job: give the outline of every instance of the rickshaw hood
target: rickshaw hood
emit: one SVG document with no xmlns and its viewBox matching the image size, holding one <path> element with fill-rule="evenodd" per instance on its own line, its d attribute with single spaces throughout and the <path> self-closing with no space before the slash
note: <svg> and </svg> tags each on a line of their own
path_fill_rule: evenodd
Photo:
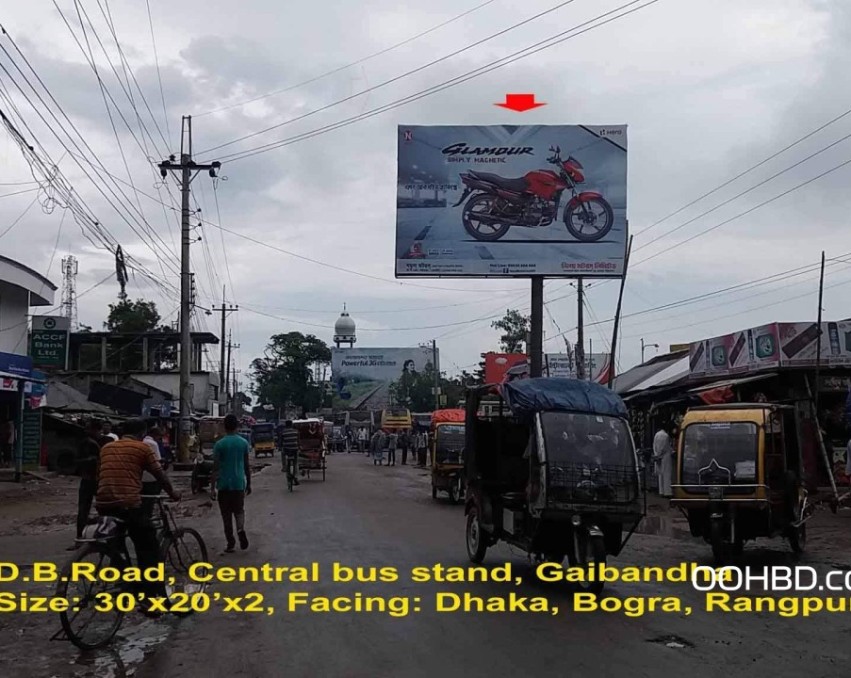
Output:
<svg viewBox="0 0 851 678">
<path fill-rule="evenodd" d="M 614 391 L 592 382 L 563 378 L 534 378 L 510 382 L 501 386 L 501 391 L 506 403 L 516 416 L 530 415 L 538 412 L 555 411 L 580 412 L 605 416 L 628 417 L 628 412 L 625 403 Z"/>
</svg>

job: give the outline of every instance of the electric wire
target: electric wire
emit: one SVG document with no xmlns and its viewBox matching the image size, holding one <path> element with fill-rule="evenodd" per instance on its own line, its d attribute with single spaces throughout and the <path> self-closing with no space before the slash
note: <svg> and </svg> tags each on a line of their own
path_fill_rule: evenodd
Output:
<svg viewBox="0 0 851 678">
<path fill-rule="evenodd" d="M 488 0 L 478 5 L 415 35 L 393 45 L 373 53 L 367 56 L 290 86 L 263 94 L 243 101 L 227 105 L 202 113 L 193 116 L 200 117 L 225 111 L 244 106 L 261 100 L 297 89 L 366 62 L 410 43 L 461 19 L 493 3 L 496 0 Z"/>
<path fill-rule="evenodd" d="M 512 54 L 439 84 L 360 114 L 326 125 L 304 133 L 224 156 L 219 160 L 232 162 L 250 157 L 336 130 L 445 90 L 522 59 L 588 32 L 618 20 L 659 2 L 661 0 L 650 0 L 636 7 L 628 8 L 642 0 L 632 0 L 612 10 Z"/>
<path fill-rule="evenodd" d="M 576 0 L 564 0 L 552 7 L 477 41 L 418 67 L 354 94 L 303 114 L 296 117 L 254 132 L 242 136 L 235 139 L 201 151 L 200 154 L 212 152 L 269 132 L 284 126 L 317 114 L 343 104 L 354 99 L 382 88 L 459 55 L 551 13 L 555 12 L 568 4 L 572 4 Z"/>
</svg>

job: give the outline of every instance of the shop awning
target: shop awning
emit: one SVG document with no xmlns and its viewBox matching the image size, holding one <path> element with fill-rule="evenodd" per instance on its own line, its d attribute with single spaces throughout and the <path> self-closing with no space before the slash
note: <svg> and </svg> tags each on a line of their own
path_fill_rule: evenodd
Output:
<svg viewBox="0 0 851 678">
<path fill-rule="evenodd" d="M 767 379 L 776 376 L 776 373 L 761 374 L 749 376 L 736 379 L 729 379 L 702 385 L 690 390 L 689 393 L 696 394 L 705 404 L 721 404 L 731 402 L 734 398 L 733 387 L 743 384 Z"/>
<path fill-rule="evenodd" d="M 748 376 L 735 379 L 731 379 L 705 384 L 689 390 L 689 393 L 698 394 L 706 391 L 736 386 L 746 383 L 763 380 L 777 376 L 777 373 L 770 373 Z"/>
</svg>

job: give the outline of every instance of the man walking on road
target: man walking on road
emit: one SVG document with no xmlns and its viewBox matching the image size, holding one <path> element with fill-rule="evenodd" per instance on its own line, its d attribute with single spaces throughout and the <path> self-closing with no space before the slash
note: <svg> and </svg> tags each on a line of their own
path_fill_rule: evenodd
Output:
<svg viewBox="0 0 851 678">
<path fill-rule="evenodd" d="M 396 460 L 396 450 L 398 442 L 398 437 L 395 432 L 391 432 L 387 437 L 386 441 L 387 447 L 388 458 L 387 463 L 388 466 L 395 466 Z"/>
<path fill-rule="evenodd" d="M 293 459 L 293 465 L 294 485 L 299 485 L 298 476 L 298 461 L 299 443 L 298 434 L 291 420 L 286 420 L 281 433 L 281 448 L 282 472 L 286 473 L 288 458 Z"/>
<path fill-rule="evenodd" d="M 411 442 L 410 434 L 408 430 L 403 430 L 399 437 L 399 444 L 401 448 L 402 454 L 402 465 L 407 465 L 407 461 L 408 453 Z"/>
<path fill-rule="evenodd" d="M 656 467 L 658 486 L 659 496 L 671 498 L 672 494 L 672 490 L 671 485 L 672 481 L 673 459 L 674 454 L 672 440 L 669 430 L 673 430 L 672 424 L 667 423 L 655 434 L 653 442 L 653 456 Z"/>
<path fill-rule="evenodd" d="M 144 569 L 157 566 L 161 562 L 159 545 L 156 530 L 142 507 L 142 477 L 144 471 L 149 471 L 161 484 L 170 497 L 176 501 L 180 501 L 181 495 L 175 491 L 169 479 L 162 469 L 151 448 L 142 442 L 146 433 L 147 423 L 142 419 L 133 419 L 124 423 L 122 439 L 106 444 L 100 451 L 100 460 L 96 501 L 97 510 L 102 515 L 114 516 L 124 521 L 128 533 L 135 546 L 138 567 Z M 164 582 L 146 581 L 142 583 L 147 599 L 167 597 Z M 159 616 L 159 612 L 149 609 L 144 613 L 149 616 Z"/>
<path fill-rule="evenodd" d="M 91 419 L 86 430 L 87 436 L 81 443 L 78 449 L 78 467 L 80 471 L 80 482 L 78 494 L 78 506 L 76 526 L 76 538 L 81 540 L 97 490 L 97 474 L 101 447 L 113 440 L 102 435 L 102 424 L 99 420 Z M 70 546 L 67 550 L 76 550 L 77 544 Z"/>
<path fill-rule="evenodd" d="M 211 480 L 211 498 L 215 500 L 217 495 L 223 521 L 226 543 L 225 553 L 233 553 L 235 549 L 233 525 L 235 519 L 240 548 L 244 550 L 249 544 L 245 529 L 244 498 L 251 493 L 251 484 L 249 458 L 249 446 L 246 440 L 237 433 L 239 422 L 235 415 L 229 414 L 223 419 L 226 435 L 217 442 L 213 449 L 214 463 Z"/>
</svg>

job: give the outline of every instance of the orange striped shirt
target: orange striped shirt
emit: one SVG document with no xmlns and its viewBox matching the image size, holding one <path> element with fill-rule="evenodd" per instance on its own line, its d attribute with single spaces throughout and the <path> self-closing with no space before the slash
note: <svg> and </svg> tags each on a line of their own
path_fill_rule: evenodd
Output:
<svg viewBox="0 0 851 678">
<path fill-rule="evenodd" d="M 123 438 L 118 441 L 107 444 L 100 450 L 100 457 L 96 503 L 96 508 L 136 508 L 141 505 L 142 475 L 145 470 L 152 472 L 161 470 L 161 466 L 150 447 L 141 441 L 128 438 Z"/>
</svg>

